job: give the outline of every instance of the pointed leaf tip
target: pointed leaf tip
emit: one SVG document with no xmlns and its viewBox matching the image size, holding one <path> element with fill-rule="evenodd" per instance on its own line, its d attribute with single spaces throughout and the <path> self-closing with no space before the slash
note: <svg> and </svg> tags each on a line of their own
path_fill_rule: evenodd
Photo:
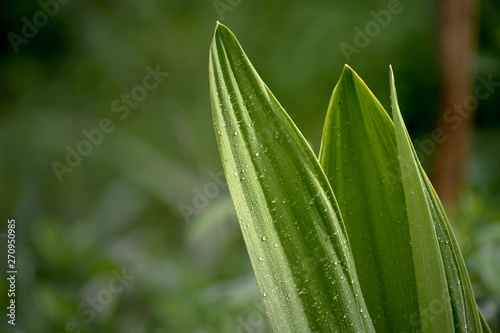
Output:
<svg viewBox="0 0 500 333">
<path fill-rule="evenodd" d="M 351 75 L 355 74 L 355 73 L 351 67 L 347 64 L 345 64 L 343 68 L 342 75 L 347 74 Z"/>
<path fill-rule="evenodd" d="M 229 28 L 220 22 L 218 20 L 216 23 L 216 27 L 215 31 L 218 32 L 225 34 L 233 35 Z"/>
<path fill-rule="evenodd" d="M 214 30 L 214 34 L 212 44 L 216 39 L 220 39 L 227 35 L 228 32 L 230 32 L 229 29 L 220 22 L 218 21 L 216 21 L 216 25 Z"/>
<path fill-rule="evenodd" d="M 343 70 L 349 69 L 347 70 L 353 71 L 353 70 L 347 63 L 345 64 L 344 65 L 344 66 Z"/>
</svg>

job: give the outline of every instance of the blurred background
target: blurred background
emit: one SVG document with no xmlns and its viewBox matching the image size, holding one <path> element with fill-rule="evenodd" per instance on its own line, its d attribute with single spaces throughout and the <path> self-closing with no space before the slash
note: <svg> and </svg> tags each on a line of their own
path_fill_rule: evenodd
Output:
<svg viewBox="0 0 500 333">
<path fill-rule="evenodd" d="M 365 81 L 386 109 L 390 109 L 388 65 L 394 67 L 401 109 L 422 162 L 446 204 L 472 279 L 477 302 L 494 331 L 500 330 L 500 5 L 496 0 L 441 2 L 427 0 L 287 1 L 222 0 L 218 1 L 43 0 L 0 3 L 0 249 L 7 254 L 7 219 L 16 218 L 17 311 L 15 328 L 6 323 L 7 282 L 0 278 L 0 332 L 196 332 L 269 332 L 256 283 L 224 180 L 212 124 L 208 82 L 208 51 L 217 19 L 233 30 L 259 73 L 318 153 L 324 117 L 330 96 L 345 63 L 349 63 Z M 437 128 L 450 138 L 439 144 L 432 134 Z M 0 260 L 1 272 L 7 271 L 6 260 Z"/>
</svg>

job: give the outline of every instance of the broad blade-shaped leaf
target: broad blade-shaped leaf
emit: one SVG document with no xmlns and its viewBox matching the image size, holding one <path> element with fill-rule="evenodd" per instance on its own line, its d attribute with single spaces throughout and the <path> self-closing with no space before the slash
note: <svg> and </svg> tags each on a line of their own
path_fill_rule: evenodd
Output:
<svg viewBox="0 0 500 333">
<path fill-rule="evenodd" d="M 419 312 L 418 300 L 410 234 L 407 218 L 403 188 L 400 181 L 401 177 L 393 124 L 387 113 L 359 76 L 350 67 L 346 65 L 340 79 L 335 88 L 330 102 L 324 128 L 320 157 L 320 162 L 328 177 L 338 201 L 343 216 L 356 265 L 358 276 L 368 308 L 376 330 L 380 332 L 394 332 L 411 331 L 416 328 L 408 315 Z"/>
<path fill-rule="evenodd" d="M 408 217 L 409 228 L 412 242 L 413 257 L 417 286 L 420 312 L 418 318 L 423 331 L 434 332 L 454 332 L 453 317 L 448 290 L 448 286 L 444 266 L 436 233 L 422 178 L 418 168 L 418 161 L 413 153 L 412 146 L 398 106 L 396 93 L 391 74 L 391 92 L 392 114 L 395 130 L 398 154 L 402 177 L 401 181 L 404 189 L 404 195 Z"/>
<path fill-rule="evenodd" d="M 443 291 L 444 297 L 440 301 L 449 300 L 453 318 L 453 323 L 455 331 L 467 331 L 476 332 L 489 331 L 488 327 L 478 310 L 474 297 L 471 284 L 464 261 L 448 220 L 440 201 L 425 173 L 419 161 L 406 129 L 399 109 L 394 81 L 394 76 L 391 68 L 390 72 L 391 84 L 391 90 L 392 112 L 398 144 L 398 150 L 403 157 L 401 165 L 404 177 L 403 184 L 418 193 L 422 201 L 422 194 L 430 213 L 435 236 L 438 242 L 448 289 Z M 422 324 L 426 323 L 435 328 L 437 323 L 447 319 L 442 316 L 448 313 L 448 306 L 444 306 L 434 299 L 434 307 L 430 303 L 425 312 L 421 308 Z M 408 179 L 415 180 L 413 186 L 407 183 Z M 414 199 L 411 192 L 407 201 Z"/>
<path fill-rule="evenodd" d="M 303 137 L 292 121 L 255 71 L 233 34 L 223 25 L 218 24 L 210 51 L 210 83 L 213 113 L 216 135 L 225 173 L 249 254 L 271 323 L 275 331 L 292 332 L 369 332 L 374 330 L 360 290 L 349 245 L 334 195 L 327 179 L 316 158 Z"/>
</svg>

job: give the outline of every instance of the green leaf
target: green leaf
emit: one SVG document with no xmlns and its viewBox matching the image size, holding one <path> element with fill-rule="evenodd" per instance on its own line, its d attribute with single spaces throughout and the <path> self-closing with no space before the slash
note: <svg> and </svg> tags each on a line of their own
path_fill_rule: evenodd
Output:
<svg viewBox="0 0 500 333">
<path fill-rule="evenodd" d="M 419 209 L 426 213 L 422 206 L 427 205 L 434 231 L 433 235 L 438 243 L 440 256 L 443 263 L 443 267 L 447 289 L 443 290 L 442 299 L 433 299 L 424 313 L 421 308 L 421 314 L 427 314 L 427 318 L 421 318 L 433 328 L 439 326 L 449 316 L 448 304 L 440 303 L 448 300 L 452 315 L 453 324 L 456 331 L 467 331 L 476 332 L 489 331 L 488 326 L 480 314 L 475 301 L 471 284 L 463 258 L 449 222 L 439 199 L 424 171 L 419 161 L 403 122 L 401 114 L 399 109 L 394 81 L 394 76 L 391 67 L 390 71 L 391 85 L 391 96 L 394 122 L 400 155 L 401 167 L 403 171 L 403 184 L 409 187 L 410 192 L 414 191 L 419 197 L 419 203 L 425 198 L 425 205 L 422 201 Z M 406 193 L 408 207 L 415 200 L 413 193 Z M 409 184 L 408 180 L 413 180 L 415 184 Z M 416 220 L 422 226 L 423 220 Z"/>
<path fill-rule="evenodd" d="M 410 315 L 419 312 L 417 291 L 411 241 L 400 171 L 393 123 L 384 109 L 362 80 L 350 67 L 346 65 L 333 93 L 329 106 L 324 129 L 320 154 L 320 162 L 330 182 L 338 201 L 343 216 L 352 250 L 361 287 L 376 330 L 382 332 L 394 332 L 411 331 L 418 327 Z"/>
<path fill-rule="evenodd" d="M 372 332 L 373 328 L 359 285 L 349 244 L 334 195 L 329 183 L 314 154 L 302 135 L 254 69 L 234 36 L 225 26 L 218 23 L 210 51 L 210 87 L 216 136 L 227 181 L 248 251 L 272 327 L 275 331 L 292 332 Z"/>
<path fill-rule="evenodd" d="M 428 204 L 422 178 L 418 168 L 418 160 L 413 153 L 413 148 L 404 124 L 397 102 L 397 96 L 391 71 L 391 94 L 392 114 L 395 130 L 399 161 L 400 165 L 410 232 L 412 241 L 413 259 L 416 278 L 420 312 L 419 319 L 423 331 L 434 332 L 453 332 L 453 318 L 445 271 L 429 205 Z"/>
<path fill-rule="evenodd" d="M 479 317 L 464 262 L 442 207 L 416 156 L 399 111 L 394 84 L 391 80 L 391 93 L 394 122 L 358 75 L 349 66 L 345 66 L 343 73 L 334 90 L 327 114 L 320 153 L 320 161 L 338 200 L 351 246 L 362 291 L 376 330 L 382 332 L 408 331 L 437 332 L 463 331 L 467 329 L 477 332 L 481 331 Z"/>
</svg>

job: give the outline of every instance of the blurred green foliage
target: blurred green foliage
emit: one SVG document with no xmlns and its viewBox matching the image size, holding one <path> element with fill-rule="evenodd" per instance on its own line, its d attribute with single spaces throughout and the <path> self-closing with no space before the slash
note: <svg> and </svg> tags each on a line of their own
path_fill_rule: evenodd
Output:
<svg viewBox="0 0 500 333">
<path fill-rule="evenodd" d="M 213 131 L 208 88 L 208 48 L 217 19 L 229 26 L 237 35 L 261 75 L 317 152 L 329 96 L 346 60 L 339 46 L 343 42 L 353 44 L 356 26 L 362 28 L 374 18 L 370 12 L 386 9 L 389 1 L 217 1 L 228 6 L 222 17 L 212 1 L 119 1 L 94 0 L 82 2 L 67 1 L 16 53 L 7 35 L 12 32 L 21 35 L 25 16 L 29 22 L 42 7 L 36 1 L 1 2 L 0 7 L 1 52 L 0 57 L 0 217 L 0 248 L 6 253 L 5 231 L 8 217 L 17 219 L 17 325 L 13 328 L 5 322 L 6 280 L 1 278 L 0 331 L 19 332 L 269 332 L 260 298 L 227 190 L 209 174 L 222 171 Z M 433 1 L 401 1 L 402 10 L 359 53 L 353 54 L 349 63 L 362 76 L 385 107 L 389 110 L 388 67 L 391 63 L 398 74 L 398 92 L 402 111 L 414 138 L 427 138 L 435 122 L 439 87 L 437 57 L 437 7 Z M 468 180 L 454 221 L 481 309 L 495 331 L 500 329 L 500 161 L 498 150 L 500 143 L 500 94 L 496 92 L 488 100 L 482 101 L 477 112 L 477 131 L 469 165 Z M 500 82 L 500 5 L 493 0 L 482 0 L 481 9 L 480 49 L 476 57 L 477 75 L 491 75 Z M 114 126 L 81 162 L 59 182 L 51 164 L 55 161 L 65 164 L 67 146 L 75 149 L 86 138 L 81 131 L 96 129 L 103 118 L 109 118 Z M 121 120 L 111 104 L 143 83 L 147 66 L 171 73 Z M 124 269 L 130 278 L 121 290 L 111 283 Z M 206 190 L 218 194 L 202 200 L 200 193 Z M 6 272 L 6 260 L 0 260 L 0 271 Z"/>
</svg>

